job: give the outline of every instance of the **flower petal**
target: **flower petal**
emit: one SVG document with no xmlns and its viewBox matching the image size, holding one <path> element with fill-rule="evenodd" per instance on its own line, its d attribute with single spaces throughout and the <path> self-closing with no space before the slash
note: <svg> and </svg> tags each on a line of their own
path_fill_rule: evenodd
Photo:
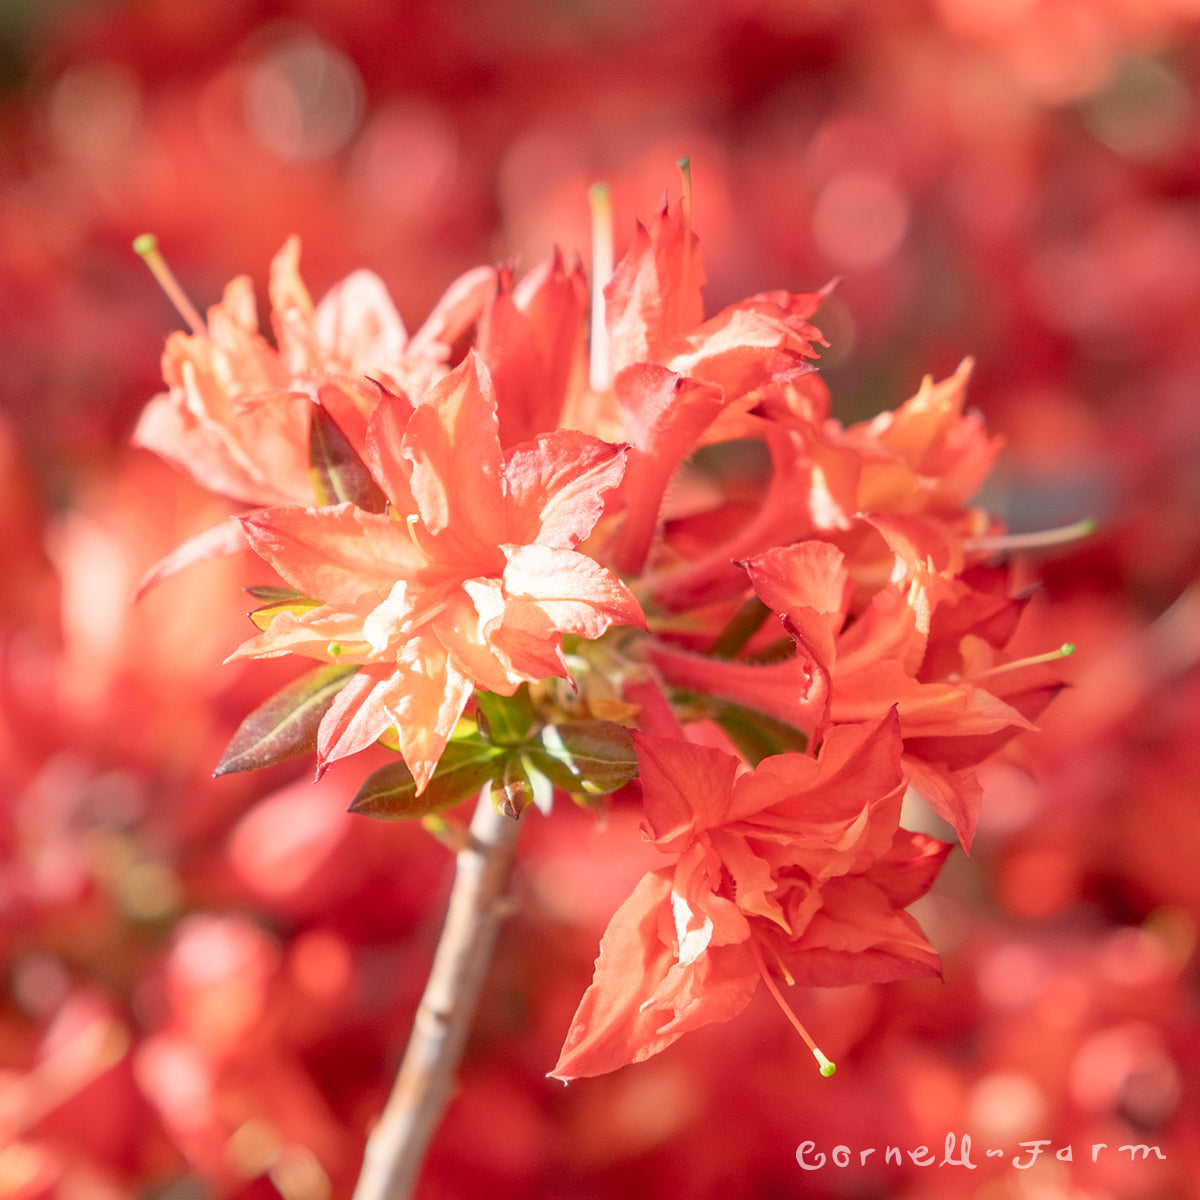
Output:
<svg viewBox="0 0 1200 1200">
<path fill-rule="evenodd" d="M 433 386 L 407 422 L 403 443 L 404 455 L 412 462 L 411 489 L 425 527 L 434 535 L 444 533 L 466 555 L 478 554 L 481 547 L 492 549 L 506 541 L 502 484 L 502 455 L 499 441 L 494 390 L 483 362 L 472 351 L 455 370 Z"/>
<path fill-rule="evenodd" d="M 318 304 L 313 315 L 313 328 L 323 355 L 325 370 L 342 371 L 353 376 L 375 374 L 402 360 L 408 338 L 403 322 L 382 279 L 370 270 L 357 270 L 336 284 Z"/>
<path fill-rule="evenodd" d="M 604 509 L 603 494 L 620 482 L 625 469 L 626 449 L 573 430 L 558 430 L 512 448 L 506 456 L 504 474 L 507 497 L 507 541 L 515 544 L 538 543 L 557 548 L 573 549 L 592 529 Z"/>
<path fill-rule="evenodd" d="M 679 965 L 674 950 L 663 941 L 662 931 L 675 929 L 670 899 L 672 868 L 646 874 L 614 915 L 602 939 L 594 977 L 577 1010 L 552 1076 L 564 1080 L 602 1074 L 655 1055 L 692 1029 L 736 1016 L 749 1002 L 758 984 L 758 972 L 744 944 L 716 947 L 704 952 L 694 963 Z"/>
<path fill-rule="evenodd" d="M 625 509 L 612 552 L 614 564 L 624 573 L 638 573 L 643 567 L 657 530 L 664 493 L 679 464 L 694 450 L 702 434 L 720 412 L 725 400 L 719 388 L 674 373 L 654 363 L 638 363 L 621 371 L 614 384 L 624 422 L 633 443 L 619 495 Z"/>
<path fill-rule="evenodd" d="M 503 579 L 508 602 L 504 624 L 534 632 L 543 628 L 547 637 L 551 632 L 572 633 L 590 639 L 598 637 L 612 624 L 626 624 L 644 628 L 644 617 L 640 607 L 630 591 L 616 576 L 587 556 L 576 551 L 540 545 L 504 546 L 507 562 Z"/>
<path fill-rule="evenodd" d="M 727 819 L 731 791 L 739 766 L 737 758 L 721 750 L 697 745 L 675 738 L 652 736 L 635 730 L 632 735 L 637 753 L 644 808 L 657 848 L 667 852 L 682 851 L 698 832 L 718 826 Z"/>
<path fill-rule="evenodd" d="M 379 514 L 369 514 L 349 502 L 317 509 L 286 505 L 260 511 L 240 518 L 252 548 L 278 571 L 292 586 L 335 607 L 354 606 L 365 597 L 388 595 L 397 578 L 416 576 L 427 564 L 427 559 L 417 550 L 402 523 Z"/>
</svg>

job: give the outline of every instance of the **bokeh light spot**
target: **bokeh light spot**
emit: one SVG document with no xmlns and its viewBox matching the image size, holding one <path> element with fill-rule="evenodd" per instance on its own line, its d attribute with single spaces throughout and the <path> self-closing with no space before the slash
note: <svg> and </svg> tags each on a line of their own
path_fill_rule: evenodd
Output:
<svg viewBox="0 0 1200 1200">
<path fill-rule="evenodd" d="M 293 944 L 289 960 L 289 969 L 298 986 L 313 997 L 324 1000 L 333 998 L 346 989 L 353 975 L 353 961 L 350 949 L 343 938 L 328 930 L 312 930 L 298 936 Z"/>
<path fill-rule="evenodd" d="M 1010 1071 L 997 1071 L 982 1077 L 971 1089 L 968 1100 L 968 1123 L 973 1131 L 977 1131 L 980 1140 L 990 1139 L 993 1143 L 1019 1141 L 1026 1133 L 1035 1135 L 1045 1114 L 1046 1102 L 1042 1090 L 1031 1076 L 1022 1072 Z"/>
<path fill-rule="evenodd" d="M 327 1174 L 311 1151 L 304 1147 L 288 1146 L 280 1154 L 270 1168 L 269 1177 L 284 1200 L 327 1200 L 331 1193 L 331 1184 Z"/>
<path fill-rule="evenodd" d="M 985 1001 L 999 1008 L 1019 1008 L 1031 1006 L 1043 993 L 1047 984 L 1047 965 L 1043 955 L 1030 946 L 1020 943 L 1012 943 L 998 948 L 983 956 L 977 968 L 977 982 Z"/>
<path fill-rule="evenodd" d="M 98 165 L 122 158 L 135 138 L 142 122 L 142 97 L 138 78 L 129 68 L 117 63 L 100 61 L 68 70 L 58 78 L 48 96 L 47 118 L 50 135 L 58 151 L 63 157 L 84 165 Z"/>
<path fill-rule="evenodd" d="M 348 58 L 310 33 L 298 32 L 284 38 L 262 56 L 250 72 L 244 86 L 244 117 L 250 133 L 265 148 L 285 160 L 313 160 L 329 156 L 343 147 L 355 133 L 362 118 L 364 89 L 360 76 Z"/>
<path fill-rule="evenodd" d="M 1162 1123 L 1177 1106 L 1182 1091 L 1178 1068 L 1162 1045 L 1159 1032 L 1147 1022 L 1131 1022 L 1097 1032 L 1084 1043 L 1075 1056 L 1070 1069 L 1069 1086 L 1071 1097 L 1081 1108 L 1093 1112 L 1113 1111 L 1121 1107 L 1146 1126 L 1152 1127 Z"/>
<path fill-rule="evenodd" d="M 1117 153 L 1133 161 L 1148 162 L 1177 151 L 1188 134 L 1190 102 L 1186 85 L 1167 67 L 1155 59 L 1138 57 L 1126 60 L 1106 87 L 1089 99 L 1083 110 L 1084 119 L 1095 137 Z"/>
<path fill-rule="evenodd" d="M 904 238 L 909 221 L 909 204 L 898 185 L 890 176 L 867 168 L 855 168 L 836 174 L 822 189 L 816 199 L 812 217 L 813 236 L 822 254 L 834 265 L 848 269 L 864 269 L 880 265 L 896 252 Z"/>
<path fill-rule="evenodd" d="M 996 887 L 999 898 L 1007 911 L 1018 917 L 1032 919 L 1049 916 L 1063 910 L 1078 898 L 1079 888 L 1078 865 L 1070 855 L 1060 850 L 1044 847 L 1016 853 L 1002 863 L 997 873 Z"/>
</svg>

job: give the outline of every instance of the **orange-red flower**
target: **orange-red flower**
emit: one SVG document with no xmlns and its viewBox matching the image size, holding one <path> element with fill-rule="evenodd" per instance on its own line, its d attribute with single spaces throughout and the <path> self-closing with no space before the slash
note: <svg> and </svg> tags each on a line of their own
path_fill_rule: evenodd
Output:
<svg viewBox="0 0 1200 1200">
<path fill-rule="evenodd" d="M 989 437 L 979 416 L 964 411 L 970 361 L 942 382 L 925 379 L 916 393 L 894 411 L 846 428 L 830 417 L 821 389 L 806 375 L 771 382 L 755 393 L 753 409 L 728 409 L 706 434 L 704 440 L 747 438 L 761 442 L 771 465 L 754 495 L 732 498 L 709 486 L 709 500 L 666 528 L 666 549 L 655 577 L 654 598 L 668 609 L 685 610 L 740 591 L 742 583 L 734 562 L 813 536 L 834 542 L 845 551 L 847 565 L 864 601 L 890 578 L 896 558 L 879 525 L 879 518 L 904 518 L 935 558 L 935 570 L 950 576 L 963 570 L 971 540 L 995 531 L 989 515 L 966 504 L 980 489 L 1001 446 L 1001 439 Z"/>
<path fill-rule="evenodd" d="M 228 283 L 221 301 L 208 310 L 206 324 L 190 333 L 176 332 L 168 338 L 161 362 L 167 390 L 150 399 L 132 440 L 176 464 L 209 490 L 254 504 L 311 503 L 313 496 L 309 473 L 309 431 L 312 402 L 320 399 L 359 448 L 378 393 L 368 375 L 417 397 L 444 371 L 452 343 L 478 316 L 495 287 L 495 271 L 481 266 L 454 281 L 421 328 L 410 338 L 382 280 L 365 269 L 349 275 L 314 306 L 299 273 L 300 240 L 292 236 L 272 260 L 269 287 L 277 350 L 259 332 L 253 284 L 243 275 Z"/>
<path fill-rule="evenodd" d="M 600 1074 L 659 1053 L 689 1030 L 737 1015 L 750 1000 L 762 975 L 761 963 L 779 964 L 785 976 L 805 985 L 838 985 L 936 974 L 938 957 L 905 907 L 929 889 L 950 846 L 897 827 L 904 786 L 898 721 L 892 712 L 880 721 L 832 729 L 816 759 L 794 753 L 769 757 L 751 771 L 721 750 L 643 734 L 635 735 L 649 835 L 657 849 L 677 856 L 674 865 L 646 874 L 610 922 L 602 942 L 594 978 L 579 1007 L 552 1075 L 563 1079 Z"/>
<path fill-rule="evenodd" d="M 831 543 L 813 540 L 771 550 L 743 564 L 759 597 L 779 614 L 797 644 L 800 664 L 827 683 L 827 720 L 835 725 L 876 719 L 895 705 L 904 742 L 904 771 L 909 781 L 951 825 L 968 850 L 979 814 L 981 790 L 971 769 L 1031 723 L 1062 683 L 1053 669 L 1002 662 L 999 653 L 1012 636 L 1025 603 L 1004 595 L 1007 572 L 977 568 L 968 578 L 943 576 L 923 565 L 901 519 L 876 523 L 896 552 L 898 580 L 877 591 L 865 609 L 850 621 L 849 600 L 853 591 L 846 555 Z"/>
<path fill-rule="evenodd" d="M 257 657 L 297 652 L 320 660 L 362 665 L 324 716 L 318 735 L 320 765 L 365 748 L 394 724 L 401 752 L 419 787 L 424 787 L 475 685 L 509 695 L 523 682 L 567 673 L 560 634 L 596 638 L 614 623 L 643 624 L 636 599 L 614 575 L 574 547 L 591 531 L 603 507 L 603 493 L 620 481 L 625 449 L 575 431 L 557 431 L 502 451 L 494 392 L 486 368 L 473 352 L 416 406 L 385 389 L 367 430 L 367 462 L 390 502 L 387 514 L 368 513 L 348 502 L 321 508 L 279 506 L 241 519 L 252 547 L 290 583 L 319 604 L 278 613 L 261 635 L 245 643 L 237 653 Z"/>
</svg>

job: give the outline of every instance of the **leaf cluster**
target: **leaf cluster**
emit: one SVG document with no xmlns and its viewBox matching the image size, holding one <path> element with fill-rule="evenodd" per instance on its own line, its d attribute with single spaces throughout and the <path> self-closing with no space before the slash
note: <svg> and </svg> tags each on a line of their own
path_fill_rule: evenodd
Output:
<svg viewBox="0 0 1200 1200">
<path fill-rule="evenodd" d="M 475 696 L 475 723 L 465 721 L 447 744 L 432 779 L 421 792 L 403 761 L 392 762 L 370 774 L 351 803 L 350 812 L 385 820 L 420 819 L 437 815 L 487 788 L 497 809 L 515 818 L 533 801 L 548 805 L 555 787 L 586 804 L 625 785 L 637 775 L 637 761 L 630 732 L 616 723 L 592 719 L 567 720 L 552 725 L 541 722 L 526 685 L 509 698 L 478 690 Z M 217 775 L 262 768 L 314 751 L 319 723 L 337 694 L 358 668 L 352 665 L 327 664 L 311 670 L 270 698 L 243 721 L 216 770 Z M 399 745 L 394 729 L 379 742 L 396 751 Z M 272 598 L 273 603 L 286 603 L 288 598 Z"/>
</svg>

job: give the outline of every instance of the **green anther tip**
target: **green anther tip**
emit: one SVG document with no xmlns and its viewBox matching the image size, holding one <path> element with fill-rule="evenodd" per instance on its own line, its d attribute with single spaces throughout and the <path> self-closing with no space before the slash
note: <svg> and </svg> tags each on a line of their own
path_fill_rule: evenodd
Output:
<svg viewBox="0 0 1200 1200">
<path fill-rule="evenodd" d="M 339 655 L 343 652 L 343 648 L 341 644 L 337 642 L 330 642 L 327 648 L 327 652 L 332 656 L 335 657 Z"/>
<path fill-rule="evenodd" d="M 833 1076 L 836 1071 L 836 1064 L 827 1058 L 819 1049 L 813 1048 L 813 1054 L 819 1064 L 820 1074 L 826 1078 Z"/>
<path fill-rule="evenodd" d="M 144 233 L 136 236 L 132 243 L 132 247 L 135 253 L 144 258 L 155 253 L 158 248 L 158 241 L 156 235 L 149 233 Z"/>
<path fill-rule="evenodd" d="M 678 169 L 683 172 L 687 172 L 690 168 L 690 156 L 685 155 L 678 159 L 677 164 Z"/>
<path fill-rule="evenodd" d="M 1063 643 L 1060 649 L 1060 654 L 1064 657 L 1071 657 L 1076 651 L 1076 645 L 1072 643 Z"/>
<path fill-rule="evenodd" d="M 610 184 L 601 181 L 593 183 L 590 187 L 588 192 L 590 201 L 594 204 L 606 204 L 610 201 L 611 195 Z"/>
</svg>

